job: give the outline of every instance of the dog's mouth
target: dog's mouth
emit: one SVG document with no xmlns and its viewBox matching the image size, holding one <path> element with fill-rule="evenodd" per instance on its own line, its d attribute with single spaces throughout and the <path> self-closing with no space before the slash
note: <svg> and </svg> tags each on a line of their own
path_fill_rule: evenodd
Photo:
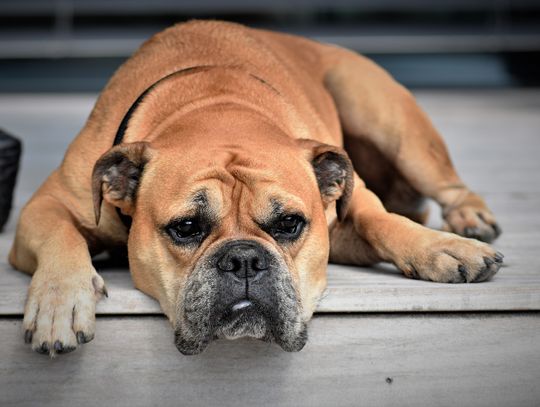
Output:
<svg viewBox="0 0 540 407">
<path fill-rule="evenodd" d="M 212 266 L 213 261 L 202 261 L 189 278 L 182 293 L 175 326 L 175 345 L 182 354 L 191 355 L 201 353 L 213 339 L 235 339 L 245 337 L 255 338 L 267 342 L 274 342 L 287 351 L 298 351 L 303 348 L 307 340 L 306 322 L 302 320 L 301 305 L 284 262 L 274 258 L 270 263 L 269 269 L 263 275 L 252 281 L 240 284 L 233 279 L 224 279 L 221 273 Z"/>
<path fill-rule="evenodd" d="M 175 330 L 175 345 L 183 355 L 194 355 L 203 352 L 213 339 L 225 339 L 232 340 L 247 337 L 258 339 L 267 342 L 273 342 L 279 345 L 283 350 L 291 352 L 300 351 L 304 346 L 307 340 L 307 327 L 305 322 L 301 322 L 296 318 L 279 319 L 258 303 L 250 300 L 241 300 L 224 312 L 221 317 L 216 319 L 215 324 L 206 325 L 209 329 L 198 331 L 194 331 L 184 324 Z"/>
<path fill-rule="evenodd" d="M 267 314 L 264 310 L 257 302 L 247 299 L 243 299 L 232 304 L 224 313 L 220 319 L 214 336 L 218 338 L 235 339 L 245 337 L 251 337 L 259 339 L 267 338 L 269 327 Z"/>
</svg>

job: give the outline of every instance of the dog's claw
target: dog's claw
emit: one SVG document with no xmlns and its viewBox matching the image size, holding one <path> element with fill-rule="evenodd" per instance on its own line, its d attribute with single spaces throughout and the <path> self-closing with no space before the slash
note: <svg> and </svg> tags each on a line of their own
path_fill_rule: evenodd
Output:
<svg viewBox="0 0 540 407">
<path fill-rule="evenodd" d="M 36 351 L 41 354 L 48 354 L 49 352 L 49 346 L 48 342 L 43 342 L 40 347 L 36 348 Z"/>
<path fill-rule="evenodd" d="M 58 339 L 54 344 L 54 348 L 55 352 L 59 354 L 63 354 L 68 353 L 76 349 L 74 346 L 64 346 Z"/>
<path fill-rule="evenodd" d="M 27 330 L 25 331 L 24 340 L 26 344 L 27 344 L 31 343 L 33 335 L 33 332 L 31 330 Z"/>
<path fill-rule="evenodd" d="M 463 282 L 467 282 L 467 270 L 465 266 L 461 265 L 458 266 L 458 271 L 460 274 L 463 280 Z"/>
<path fill-rule="evenodd" d="M 82 344 L 86 342 L 86 339 L 84 333 L 82 331 L 78 331 L 76 334 L 77 342 L 80 344 Z"/>
<path fill-rule="evenodd" d="M 77 341 L 80 344 L 82 344 L 90 342 L 95 337 L 92 335 L 87 335 L 83 332 L 82 331 L 78 331 L 76 335 Z"/>
<path fill-rule="evenodd" d="M 64 349 L 62 343 L 58 340 L 54 343 L 53 347 L 54 351 L 60 353 L 62 353 Z"/>
</svg>

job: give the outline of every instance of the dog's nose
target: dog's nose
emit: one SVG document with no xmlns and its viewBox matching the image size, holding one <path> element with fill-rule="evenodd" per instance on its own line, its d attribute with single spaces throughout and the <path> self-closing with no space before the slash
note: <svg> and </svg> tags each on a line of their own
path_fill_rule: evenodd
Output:
<svg viewBox="0 0 540 407">
<path fill-rule="evenodd" d="M 238 278 L 253 278 L 270 267 L 269 266 L 264 249 L 258 245 L 244 242 L 229 244 L 222 255 L 217 262 L 217 267 L 220 271 L 233 274 Z"/>
</svg>

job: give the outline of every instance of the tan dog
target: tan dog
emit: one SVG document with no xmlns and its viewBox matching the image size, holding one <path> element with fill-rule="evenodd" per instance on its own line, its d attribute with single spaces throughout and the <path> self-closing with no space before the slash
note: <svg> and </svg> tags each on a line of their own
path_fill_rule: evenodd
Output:
<svg viewBox="0 0 540 407">
<path fill-rule="evenodd" d="M 373 62 L 347 50 L 287 35 L 255 30 L 231 23 L 205 21 L 177 25 L 151 38 L 119 69 L 100 96 L 83 130 L 69 147 L 63 162 L 23 209 L 10 259 L 15 268 L 33 274 L 24 315 L 25 338 L 36 351 L 53 355 L 70 351 L 94 337 L 95 303 L 105 291 L 104 282 L 92 266 L 91 255 L 127 243 L 131 273 L 136 287 L 158 300 L 175 329 L 177 348 L 184 354 L 200 353 L 213 338 L 249 336 L 276 342 L 287 351 L 301 350 L 306 340 L 306 326 L 325 287 L 327 261 L 363 265 L 384 261 L 392 262 L 408 277 L 450 283 L 485 281 L 497 272 L 503 257 L 486 244 L 463 236 L 492 241 L 500 233 L 494 218 L 482 199 L 466 188 L 454 170 L 443 141 L 409 93 Z M 423 203 L 427 196 L 442 205 L 448 232 L 434 231 L 420 225 L 427 218 Z"/>
</svg>

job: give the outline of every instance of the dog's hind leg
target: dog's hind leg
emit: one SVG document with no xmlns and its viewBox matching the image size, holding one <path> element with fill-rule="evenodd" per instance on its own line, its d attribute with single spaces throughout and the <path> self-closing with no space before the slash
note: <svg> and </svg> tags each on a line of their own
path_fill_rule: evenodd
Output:
<svg viewBox="0 0 540 407">
<path fill-rule="evenodd" d="M 106 292 L 104 282 L 92 265 L 87 241 L 81 232 L 81 225 L 77 225 L 66 201 L 56 198 L 62 194 L 53 174 L 22 211 L 17 228 L 15 240 L 9 256 L 10 263 L 16 268 L 32 275 L 25 307 L 23 324 L 25 341 L 32 344 L 32 348 L 38 352 L 52 355 L 66 353 L 73 350 L 80 344 L 90 341 L 94 337 L 96 303 Z"/>
<path fill-rule="evenodd" d="M 395 81 L 382 69 L 368 59 L 349 51 L 337 49 L 333 51 L 331 62 L 325 76 L 325 85 L 333 98 L 337 107 L 344 134 L 349 138 L 367 142 L 374 146 L 396 169 L 407 183 L 422 196 L 431 198 L 438 202 L 442 207 L 447 229 L 463 236 L 476 238 L 488 242 L 493 240 L 501 233 L 493 215 L 481 198 L 467 188 L 456 173 L 443 140 L 409 92 Z M 345 139 L 347 150 L 357 170 L 370 163 L 355 161 L 354 145 Z"/>
</svg>

